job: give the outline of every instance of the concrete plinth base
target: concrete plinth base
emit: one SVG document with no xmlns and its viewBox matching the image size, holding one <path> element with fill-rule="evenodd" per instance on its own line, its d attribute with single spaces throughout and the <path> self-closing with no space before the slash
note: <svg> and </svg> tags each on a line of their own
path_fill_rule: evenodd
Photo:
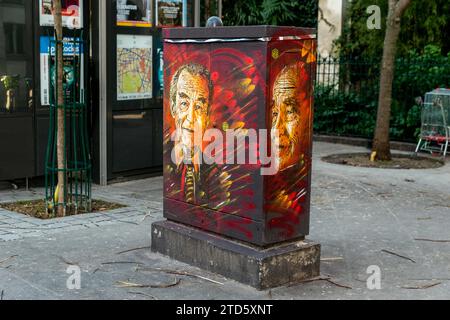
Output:
<svg viewBox="0 0 450 320">
<path fill-rule="evenodd" d="M 320 272 L 320 245 L 307 241 L 299 241 L 287 243 L 268 248 L 261 248 L 228 239 L 180 224 L 168 221 L 153 223 L 152 230 L 152 251 L 168 256 L 176 260 L 187 263 L 251 286 L 261 290 L 287 285 L 319 276 Z"/>
</svg>

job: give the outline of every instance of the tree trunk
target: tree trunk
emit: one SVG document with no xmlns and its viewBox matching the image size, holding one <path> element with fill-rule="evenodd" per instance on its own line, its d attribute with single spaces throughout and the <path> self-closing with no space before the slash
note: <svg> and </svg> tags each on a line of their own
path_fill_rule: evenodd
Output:
<svg viewBox="0 0 450 320">
<path fill-rule="evenodd" d="M 58 203 L 67 203 L 66 194 L 66 182 L 65 163 L 66 159 L 65 150 L 65 119 L 64 98 L 63 79 L 64 75 L 63 62 L 63 33 L 61 7 L 61 0 L 53 0 L 54 12 L 54 20 L 57 43 L 56 57 L 57 69 L 57 77 L 56 81 L 57 85 L 56 99 L 57 103 L 57 155 L 58 177 L 58 186 L 57 190 L 58 194 Z M 57 210 L 57 216 L 62 217 L 66 215 L 66 209 L 63 205 L 58 205 Z"/>
<path fill-rule="evenodd" d="M 373 152 L 376 152 L 376 159 L 383 161 L 387 160 L 391 160 L 390 144 L 390 140 L 389 136 L 392 98 L 392 88 L 394 76 L 395 60 L 397 47 L 397 43 L 401 29 L 401 17 L 409 4 L 411 0 L 389 0 L 389 11 L 387 19 L 387 23 L 382 62 L 378 108 L 376 128 L 373 143 Z"/>
</svg>

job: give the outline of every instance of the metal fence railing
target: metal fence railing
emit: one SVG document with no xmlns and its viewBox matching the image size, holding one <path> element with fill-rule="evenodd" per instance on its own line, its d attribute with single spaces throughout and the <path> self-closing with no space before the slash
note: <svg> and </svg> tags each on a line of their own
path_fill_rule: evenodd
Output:
<svg viewBox="0 0 450 320">
<path fill-rule="evenodd" d="M 316 108 L 315 129 L 317 133 L 344 135 L 364 137 L 372 137 L 375 124 L 379 92 L 380 60 L 375 60 L 348 58 L 318 57 L 318 62 L 316 82 Z M 420 127 L 420 106 L 417 102 L 419 97 L 423 97 L 425 93 L 439 87 L 450 87 L 450 57 L 441 57 L 428 58 L 419 57 L 404 59 L 397 59 L 394 76 L 391 130 L 391 138 L 404 141 L 415 141 Z"/>
</svg>

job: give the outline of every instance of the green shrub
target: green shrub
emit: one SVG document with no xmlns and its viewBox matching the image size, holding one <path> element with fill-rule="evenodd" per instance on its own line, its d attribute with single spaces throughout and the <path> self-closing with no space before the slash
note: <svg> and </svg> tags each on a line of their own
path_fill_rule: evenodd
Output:
<svg viewBox="0 0 450 320">
<path fill-rule="evenodd" d="M 376 106 L 373 102 L 356 93 L 352 92 L 347 93 L 342 92 L 331 86 L 325 86 L 317 85 L 315 93 L 315 115 L 314 130 L 320 133 L 355 136 L 366 137 L 372 134 L 375 124 L 375 120 L 373 116 Z"/>
<path fill-rule="evenodd" d="M 301 1 L 295 0 L 247 0 L 243 1 L 229 0 L 223 0 L 223 4 L 224 24 L 229 26 L 236 25 L 274 25 L 287 26 L 310 27 L 317 27 L 318 9 L 318 0 L 305 0 Z"/>
</svg>

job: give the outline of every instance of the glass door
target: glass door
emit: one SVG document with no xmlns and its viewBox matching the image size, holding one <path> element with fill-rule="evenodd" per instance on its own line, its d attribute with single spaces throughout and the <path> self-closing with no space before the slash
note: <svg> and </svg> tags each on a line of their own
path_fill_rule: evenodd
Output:
<svg viewBox="0 0 450 320">
<path fill-rule="evenodd" d="M 32 176 L 34 172 L 34 150 L 33 123 L 34 101 L 33 60 L 34 45 L 33 36 L 33 1 L 25 0 L 1 0 L 0 5 L 0 180 L 5 180 Z"/>
</svg>

